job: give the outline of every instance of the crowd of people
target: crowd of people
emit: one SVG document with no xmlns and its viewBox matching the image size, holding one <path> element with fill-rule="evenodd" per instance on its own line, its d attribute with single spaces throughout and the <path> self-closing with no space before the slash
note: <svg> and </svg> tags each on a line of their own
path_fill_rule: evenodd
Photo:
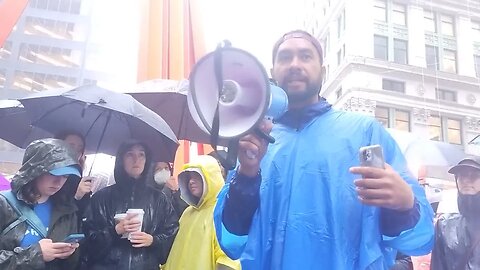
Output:
<svg viewBox="0 0 480 270">
<path fill-rule="evenodd" d="M 410 256 L 429 254 L 433 248 L 431 269 L 480 269 L 480 158 L 466 158 L 450 170 L 457 182 L 459 213 L 440 217 L 434 226 L 434 214 L 423 189 L 407 167 L 407 162 L 394 140 L 374 118 L 334 109 L 320 94 L 324 74 L 322 49 L 319 42 L 307 32 L 297 30 L 284 34 L 274 45 L 272 77 L 288 95 L 289 111 L 274 123 L 265 121 L 260 124 L 260 129 L 277 139 L 272 145 L 254 132 L 239 139 L 238 166 L 228 174 L 214 157 L 207 155 L 193 158 L 175 178 L 170 163 L 153 161 L 151 151 L 143 141 L 131 140 L 119 145 L 114 168 L 115 183 L 92 194 L 92 178 L 83 174 L 85 163 L 85 138 L 75 131 L 66 131 L 56 136 L 32 142 L 26 149 L 21 168 L 11 179 L 11 190 L 2 192 L 0 198 L 0 269 L 145 269 L 189 270 L 194 269 L 230 270 L 297 269 L 412 269 Z M 370 145 L 381 145 L 384 154 L 385 168 L 359 166 L 358 149 Z"/>
</svg>

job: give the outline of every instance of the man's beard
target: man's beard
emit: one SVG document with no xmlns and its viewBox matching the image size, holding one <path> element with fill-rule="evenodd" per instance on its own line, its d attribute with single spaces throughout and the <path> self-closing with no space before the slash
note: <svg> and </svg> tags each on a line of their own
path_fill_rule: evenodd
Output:
<svg viewBox="0 0 480 270">
<path fill-rule="evenodd" d="M 306 101 L 310 99 L 311 97 L 319 95 L 322 85 L 321 79 L 320 82 L 314 83 L 307 83 L 306 89 L 305 90 L 301 92 L 295 91 L 291 91 L 289 90 L 287 85 L 281 85 L 280 87 L 286 91 L 288 98 L 289 102 L 292 103 L 296 103 Z"/>
</svg>

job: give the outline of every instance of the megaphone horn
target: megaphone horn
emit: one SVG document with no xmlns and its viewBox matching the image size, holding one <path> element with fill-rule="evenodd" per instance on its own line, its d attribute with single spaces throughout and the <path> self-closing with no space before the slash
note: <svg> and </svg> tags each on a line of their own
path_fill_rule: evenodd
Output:
<svg viewBox="0 0 480 270">
<path fill-rule="evenodd" d="M 236 160 L 235 145 L 240 137 L 254 131 L 264 138 L 273 143 L 274 139 L 270 136 L 261 132 L 256 127 L 266 116 L 275 119 L 280 117 L 288 109 L 288 101 L 286 93 L 280 88 L 270 83 L 267 73 L 262 65 L 254 56 L 247 52 L 230 46 L 230 44 L 217 47 L 215 51 L 208 54 L 199 60 L 190 75 L 190 90 L 187 97 L 189 110 L 197 125 L 211 136 L 212 147 L 216 150 L 218 139 L 225 139 L 229 140 L 228 154 L 235 164 Z M 232 167 L 223 165 L 228 168 Z"/>
</svg>

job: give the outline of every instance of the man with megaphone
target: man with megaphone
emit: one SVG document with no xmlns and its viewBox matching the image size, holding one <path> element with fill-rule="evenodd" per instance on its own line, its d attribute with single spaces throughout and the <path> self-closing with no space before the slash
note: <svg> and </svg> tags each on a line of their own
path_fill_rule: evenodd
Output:
<svg viewBox="0 0 480 270">
<path fill-rule="evenodd" d="M 296 30 L 283 35 L 274 46 L 272 76 L 288 95 L 289 109 L 273 126 L 270 135 L 275 139 L 275 143 L 269 143 L 255 132 L 239 139 L 238 155 L 239 165 L 230 178 L 230 182 L 219 195 L 214 217 L 218 240 L 226 254 L 233 259 L 241 259 L 243 269 L 274 270 L 297 269 L 388 269 L 394 262 L 396 251 L 409 255 L 418 255 L 430 253 L 433 242 L 433 212 L 422 189 L 408 169 L 403 155 L 393 139 L 375 119 L 367 116 L 333 109 L 327 101 L 319 96 L 324 71 L 322 50 L 319 42 L 307 32 Z M 360 166 L 358 155 L 359 148 L 372 145 L 381 145 L 385 159 L 384 168 Z M 270 127 L 264 121 L 260 127 L 266 133 L 270 132 Z"/>
</svg>

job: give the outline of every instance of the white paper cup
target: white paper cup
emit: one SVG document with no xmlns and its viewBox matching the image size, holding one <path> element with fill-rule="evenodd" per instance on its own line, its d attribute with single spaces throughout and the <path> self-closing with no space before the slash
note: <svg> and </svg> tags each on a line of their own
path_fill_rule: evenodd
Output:
<svg viewBox="0 0 480 270">
<path fill-rule="evenodd" d="M 137 230 L 138 232 L 142 231 L 143 221 L 144 214 L 144 210 L 142 209 L 128 209 L 126 213 L 127 216 L 137 216 L 133 218 L 140 220 L 140 225 L 138 230 Z M 128 234 L 128 238 L 130 241 L 130 234 Z"/>
</svg>

